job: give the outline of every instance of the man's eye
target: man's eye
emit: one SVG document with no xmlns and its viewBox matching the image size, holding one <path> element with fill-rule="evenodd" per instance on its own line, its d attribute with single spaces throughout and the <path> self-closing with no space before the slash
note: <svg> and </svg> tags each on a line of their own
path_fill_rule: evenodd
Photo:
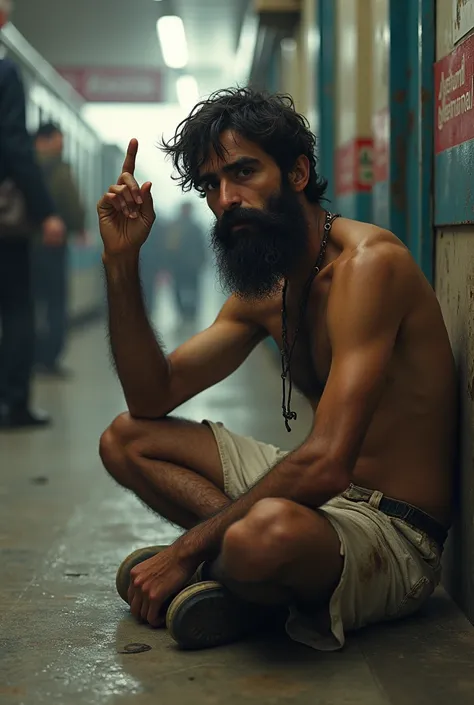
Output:
<svg viewBox="0 0 474 705">
<path fill-rule="evenodd" d="M 205 182 L 203 185 L 204 191 L 208 192 L 211 191 L 215 190 L 217 187 L 217 183 L 215 182 Z"/>
<path fill-rule="evenodd" d="M 253 169 L 249 167 L 245 167 L 241 169 L 240 169 L 238 173 L 239 176 L 247 177 L 254 173 L 254 169 Z"/>
</svg>

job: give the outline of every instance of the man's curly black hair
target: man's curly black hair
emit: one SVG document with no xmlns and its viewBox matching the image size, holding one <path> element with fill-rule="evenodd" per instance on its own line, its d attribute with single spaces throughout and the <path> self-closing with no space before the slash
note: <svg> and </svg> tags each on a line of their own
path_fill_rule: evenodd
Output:
<svg viewBox="0 0 474 705">
<path fill-rule="evenodd" d="M 211 148 L 220 158 L 224 158 L 224 148 L 219 140 L 223 131 L 232 130 L 258 145 L 275 160 L 283 175 L 290 173 L 299 155 L 305 155 L 310 163 L 310 174 L 305 193 L 310 202 L 317 203 L 324 199 L 328 183 L 316 172 L 315 139 L 305 118 L 296 112 L 292 97 L 285 95 L 275 95 L 245 87 L 220 90 L 196 105 L 188 117 L 179 124 L 174 135 L 168 142 L 162 139 L 161 148 L 171 158 L 178 175 L 174 177 L 180 184 L 183 191 L 188 191 L 195 187 L 199 192 L 199 171 L 208 158 Z"/>
</svg>

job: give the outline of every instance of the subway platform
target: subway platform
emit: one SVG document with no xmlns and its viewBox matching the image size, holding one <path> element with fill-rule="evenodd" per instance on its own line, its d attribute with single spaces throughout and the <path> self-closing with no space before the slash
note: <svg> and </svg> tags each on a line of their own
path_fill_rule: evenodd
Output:
<svg viewBox="0 0 474 705">
<path fill-rule="evenodd" d="M 335 705 L 471 705 L 474 701 L 474 628 L 440 589 L 420 616 L 405 621 L 371 628 L 349 637 L 344 651 L 329 654 L 317 653 L 286 638 L 255 639 L 211 651 L 179 652 L 166 632 L 135 623 L 114 588 L 115 571 L 124 556 L 139 546 L 172 542 L 177 532 L 113 482 L 102 469 L 97 450 L 100 432 L 125 406 L 110 360 L 103 322 L 73 334 L 67 361 L 76 374 L 70 382 L 37 381 L 36 401 L 54 415 L 54 427 L 45 431 L 0 434 L 0 705 L 121 705 L 188 705 L 294 704 Z M 281 416 L 279 371 L 270 351 L 261 346 L 233 377 L 180 408 L 179 415 L 198 420 L 206 417 L 222 421 L 239 433 L 250 434 L 285 447 L 298 444 L 306 435 L 311 419 L 303 400 L 297 402 L 299 417 L 291 436 L 285 431 Z M 169 350 L 192 332 L 174 324 L 169 293 L 163 292 L 156 317 Z M 199 323 L 200 327 L 210 323 L 222 300 L 210 280 L 204 294 Z"/>
</svg>

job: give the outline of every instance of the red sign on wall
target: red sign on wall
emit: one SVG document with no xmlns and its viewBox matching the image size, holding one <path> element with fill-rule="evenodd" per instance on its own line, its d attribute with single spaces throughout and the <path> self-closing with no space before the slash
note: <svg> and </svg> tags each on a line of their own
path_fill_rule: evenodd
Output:
<svg viewBox="0 0 474 705">
<path fill-rule="evenodd" d="M 66 79 L 85 100 L 92 102 L 160 102 L 164 100 L 163 93 L 163 77 L 160 71 L 152 69 L 120 68 L 109 67 L 99 68 L 91 68 L 72 68 L 56 69 Z"/>
<path fill-rule="evenodd" d="M 369 138 L 357 138 L 336 150 L 335 160 L 336 182 L 335 186 L 337 195 L 342 195 L 355 192 L 370 192 L 373 181 L 373 141 Z"/>
<path fill-rule="evenodd" d="M 457 46 L 453 52 L 435 64 L 435 150 L 436 154 L 474 138 L 474 34 Z"/>
</svg>

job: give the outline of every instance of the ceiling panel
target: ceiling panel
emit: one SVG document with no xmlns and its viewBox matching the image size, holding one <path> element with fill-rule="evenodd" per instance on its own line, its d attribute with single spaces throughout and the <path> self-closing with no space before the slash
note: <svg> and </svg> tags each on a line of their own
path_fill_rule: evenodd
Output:
<svg viewBox="0 0 474 705">
<path fill-rule="evenodd" d="M 12 18 L 13 23 L 31 44 L 53 65 L 118 66 L 124 65 L 150 67 L 162 66 L 163 62 L 155 28 L 156 21 L 160 14 L 159 8 L 161 4 L 149 0 L 53 0 L 17 2 Z"/>
<path fill-rule="evenodd" d="M 224 83 L 234 59 L 243 16 L 250 0 L 164 0 L 160 2 L 149 0 L 28 0 L 24 2 L 17 2 L 12 21 L 29 42 L 54 66 L 100 66 L 163 67 L 163 61 L 156 33 L 156 21 L 161 14 L 178 13 L 183 19 L 189 46 L 189 69 L 205 84 L 205 89 Z"/>
<path fill-rule="evenodd" d="M 183 17 L 189 41 L 191 67 L 210 68 L 218 66 L 225 70 L 234 59 L 243 17 L 249 0 L 202 0 L 198 2 L 194 0 L 175 0 L 177 11 Z"/>
</svg>

